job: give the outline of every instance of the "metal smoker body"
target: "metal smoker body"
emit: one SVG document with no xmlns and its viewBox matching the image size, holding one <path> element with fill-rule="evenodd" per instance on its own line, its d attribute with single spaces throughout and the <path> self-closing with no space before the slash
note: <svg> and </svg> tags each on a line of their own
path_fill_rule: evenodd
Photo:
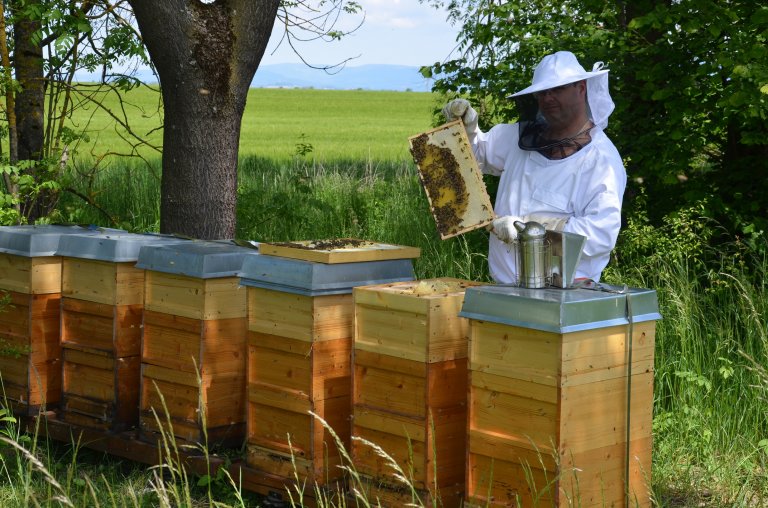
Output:
<svg viewBox="0 0 768 508">
<path fill-rule="evenodd" d="M 528 288 L 543 288 L 548 286 L 560 288 L 568 288 L 572 285 L 577 264 L 580 260 L 586 237 L 574 233 L 553 231 L 546 230 L 542 224 L 534 221 L 525 222 L 517 221 L 513 223 L 518 232 L 518 237 L 515 243 L 515 252 L 518 270 L 518 286 Z"/>
</svg>

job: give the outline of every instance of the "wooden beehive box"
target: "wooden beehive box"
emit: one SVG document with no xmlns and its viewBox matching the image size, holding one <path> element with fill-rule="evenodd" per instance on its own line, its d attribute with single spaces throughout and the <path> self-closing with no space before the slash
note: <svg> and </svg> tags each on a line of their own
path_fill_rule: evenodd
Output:
<svg viewBox="0 0 768 508">
<path fill-rule="evenodd" d="M 59 343 L 59 325 L 61 289 L 61 258 L 56 256 L 34 257 L 0 253 L 0 298 L 7 298 L 6 305 L 0 304 L 0 373 L 6 398 L 10 401 L 17 413 L 34 413 L 42 406 L 54 406 L 60 401 L 61 379 L 61 349 Z"/>
<path fill-rule="evenodd" d="M 406 471 L 412 471 L 414 486 L 428 499 L 460 500 L 463 489 L 466 434 L 467 356 L 468 322 L 459 316 L 465 289 L 480 283 L 455 279 L 443 278 L 355 288 L 355 339 L 353 355 L 353 423 L 352 434 L 377 444 Z M 392 477 L 392 470 L 374 449 L 355 439 L 352 444 L 352 459 L 357 471 L 371 479 L 371 486 L 382 485 L 381 495 L 396 491 L 400 486 Z"/>
<path fill-rule="evenodd" d="M 142 348 L 140 423 L 143 438 L 152 441 L 162 429 L 176 437 L 191 442 L 218 442 L 226 444 L 242 442 L 245 427 L 246 339 L 246 290 L 238 284 L 237 276 L 205 279 L 147 270 Z"/>
<path fill-rule="evenodd" d="M 454 236 L 486 226 L 494 219 L 493 209 L 483 181 L 482 176 L 461 120 L 457 120 L 409 138 L 410 150 L 419 171 L 420 180 L 427 196 L 438 231 L 442 239 Z"/>
<path fill-rule="evenodd" d="M 348 448 L 350 431 L 351 353 L 354 313 L 351 293 L 313 296 L 255 287 L 248 287 L 248 378 L 247 463 L 249 467 L 287 478 L 293 478 L 294 466 L 301 479 L 322 485 L 338 480 L 343 475 L 341 455 L 332 436 L 319 420 L 310 415 L 310 411 L 326 421 Z"/>
<path fill-rule="evenodd" d="M 533 506 L 535 502 L 556 506 L 625 506 L 627 486 L 633 506 L 650 506 L 651 440 L 655 320 L 645 320 L 630 326 L 615 323 L 621 319 L 607 319 L 593 326 L 586 323 L 564 327 L 561 331 L 544 329 L 525 302 L 502 302 L 505 314 L 518 313 L 513 318 L 534 323 L 530 326 L 490 321 L 487 314 L 470 320 L 469 395 L 469 438 L 465 506 Z M 601 311 L 597 307 L 577 309 L 575 314 L 565 307 L 557 309 L 556 298 L 543 297 L 533 303 L 545 315 L 547 306 L 560 313 L 559 320 L 595 318 Z M 624 312 L 623 302 L 607 301 L 606 306 Z M 492 314 L 487 300 L 474 307 Z M 625 484 L 627 466 L 629 470 L 629 485 Z M 578 298 L 575 292 L 561 298 Z"/>
<path fill-rule="evenodd" d="M 59 330 L 60 324 L 60 293 L 34 294 L 16 291 L 7 291 L 8 300 L 6 305 L 0 305 L 0 372 L 5 397 L 11 404 L 15 412 L 22 414 L 34 414 L 44 407 L 53 407 L 60 402 L 61 382 L 61 351 Z M 41 288 L 32 283 L 32 288 Z M 0 290 L 0 298 L 4 292 Z"/>
</svg>

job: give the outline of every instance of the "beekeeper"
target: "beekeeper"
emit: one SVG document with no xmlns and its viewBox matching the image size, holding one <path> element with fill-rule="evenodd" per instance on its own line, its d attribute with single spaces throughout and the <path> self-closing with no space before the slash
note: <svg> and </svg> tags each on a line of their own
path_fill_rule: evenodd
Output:
<svg viewBox="0 0 768 508">
<path fill-rule="evenodd" d="M 626 183 L 626 173 L 619 152 L 604 132 L 614 105 L 608 90 L 608 70 L 599 62 L 587 73 L 572 52 L 561 51 L 544 57 L 535 69 L 531 86 L 509 96 L 517 101 L 522 116 L 516 124 L 497 124 L 486 133 L 478 129 L 478 114 L 465 99 L 451 100 L 442 110 L 448 121 L 461 117 L 482 172 L 500 177 L 494 209 L 496 217 L 492 224 L 488 256 L 491 275 L 497 283 L 517 283 L 515 260 L 511 245 L 517 234 L 513 222 L 535 220 L 550 230 L 571 232 L 585 236 L 586 240 L 581 259 L 576 268 L 575 279 L 592 279 L 597 283 L 615 245 L 620 228 L 622 199 Z"/>
</svg>

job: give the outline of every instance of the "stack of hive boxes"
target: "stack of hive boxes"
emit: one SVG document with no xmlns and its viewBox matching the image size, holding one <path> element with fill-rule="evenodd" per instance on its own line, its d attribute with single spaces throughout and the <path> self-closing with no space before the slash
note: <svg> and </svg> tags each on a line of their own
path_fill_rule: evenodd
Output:
<svg viewBox="0 0 768 508">
<path fill-rule="evenodd" d="M 245 288 L 241 287 L 237 276 L 245 259 L 258 254 L 255 250 L 229 242 L 188 241 L 169 245 L 146 246 L 141 249 L 136 267 L 146 270 L 145 283 L 144 325 L 141 355 L 140 411 L 139 420 L 141 438 L 150 442 L 157 441 L 160 432 L 189 443 L 241 445 L 245 427 L 245 409 L 246 325 L 247 313 Z"/>
<path fill-rule="evenodd" d="M 466 450 L 468 322 L 459 316 L 465 289 L 481 283 L 449 278 L 356 288 L 354 294 L 356 327 L 353 360 L 353 434 L 377 445 L 399 465 L 423 503 L 439 502 L 448 507 L 460 506 L 464 488 Z M 369 480 L 368 499 L 379 499 L 383 506 L 397 507 L 412 502 L 411 491 L 393 477 L 393 470 L 386 459 L 371 446 L 356 439 L 352 444 L 352 460 L 357 471 Z"/>
<path fill-rule="evenodd" d="M 470 320 L 469 448 L 467 468 L 467 506 L 497 507 L 546 505 L 563 506 L 650 506 L 651 442 L 655 320 L 659 318 L 655 292 L 642 289 L 593 291 L 581 289 L 561 290 L 490 286 L 469 289 L 461 315 Z"/>
<path fill-rule="evenodd" d="M 262 244 L 260 257 L 247 259 L 242 274 L 242 283 L 248 287 L 248 383 L 247 466 L 258 472 L 258 481 L 252 487 L 255 491 L 283 490 L 283 485 L 292 481 L 296 472 L 302 481 L 323 487 L 335 484 L 343 475 L 341 455 L 334 439 L 320 420 L 309 414 L 314 413 L 334 430 L 342 444 L 347 448 L 350 440 L 351 351 L 353 339 L 353 286 L 414 279 L 411 257 L 418 257 L 418 249 L 371 244 L 369 249 L 346 249 L 341 247 L 322 250 L 282 248 Z"/>
<path fill-rule="evenodd" d="M 60 308 L 62 259 L 55 254 L 61 238 L 68 235 L 99 234 L 100 230 L 89 230 L 78 226 L 32 225 L 26 226 L 0 226 L 0 297 L 7 296 L 7 301 L 0 304 L 0 373 L 5 396 L 19 414 L 33 414 L 40 410 L 54 408 L 60 401 L 61 385 Z"/>
<path fill-rule="evenodd" d="M 62 259 L 61 338 L 62 350 L 62 398 L 60 418 L 69 423 L 117 431 L 126 430 L 138 425 L 139 373 L 141 360 L 140 348 L 143 312 L 145 271 L 135 267 L 141 247 L 148 245 L 160 245 L 184 241 L 160 235 L 103 232 L 95 235 L 69 235 L 61 239 L 57 253 Z"/>
</svg>

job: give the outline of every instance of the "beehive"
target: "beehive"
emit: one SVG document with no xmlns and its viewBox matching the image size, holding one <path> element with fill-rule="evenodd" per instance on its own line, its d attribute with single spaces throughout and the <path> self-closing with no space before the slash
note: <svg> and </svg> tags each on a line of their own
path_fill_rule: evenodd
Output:
<svg viewBox="0 0 768 508">
<path fill-rule="evenodd" d="M 258 254 L 253 250 L 226 242 L 190 241 L 186 243 L 142 248 L 136 267 L 146 269 L 145 288 L 144 321 L 141 356 L 140 407 L 139 421 L 141 438 L 151 442 L 157 440 L 161 431 L 179 440 L 196 443 L 242 444 L 245 425 L 246 321 L 247 317 L 246 290 L 240 286 L 237 275 L 245 257 Z"/>
<path fill-rule="evenodd" d="M 459 316 L 465 289 L 480 283 L 448 278 L 417 281 L 356 288 L 354 293 L 356 330 L 353 357 L 353 434 L 378 445 L 408 473 L 424 502 L 440 498 L 444 506 L 458 506 L 463 492 L 466 430 L 468 322 Z M 401 491 L 403 486 L 392 477 L 392 470 L 374 449 L 358 440 L 352 442 L 352 460 L 357 471 L 367 478 L 372 495 L 388 501 L 388 506 L 399 506 L 409 501 L 410 493 Z"/>
<path fill-rule="evenodd" d="M 267 476 L 293 480 L 296 472 L 301 480 L 326 487 L 343 477 L 342 459 L 335 440 L 321 421 L 311 415 L 310 411 L 329 425 L 347 449 L 350 439 L 351 385 L 351 354 L 354 314 L 352 291 L 358 285 L 391 281 L 413 280 L 413 271 L 410 259 L 397 259 L 326 264 L 304 260 L 263 255 L 245 262 L 241 282 L 248 287 L 248 378 L 247 465 Z"/>
<path fill-rule="evenodd" d="M 467 506 L 534 506 L 534 501 L 553 506 L 625 506 L 627 487 L 632 506 L 650 506 L 651 438 L 655 320 L 659 318 L 654 291 L 636 289 L 625 293 L 582 290 L 538 290 L 504 287 L 468 289 L 462 315 L 470 319 L 469 394 L 469 443 L 467 467 Z"/>
<path fill-rule="evenodd" d="M 0 297 L 7 296 L 7 305 L 0 304 L 0 372 L 6 399 L 10 402 L 16 412 L 22 414 L 33 414 L 43 408 L 52 409 L 60 403 L 61 385 L 60 309 L 62 258 L 55 254 L 62 236 L 78 234 L 100 234 L 100 230 L 90 230 L 77 226 L 46 225 L 42 226 L 0 226 Z"/>
<path fill-rule="evenodd" d="M 494 218 L 493 208 L 486 190 L 481 173 L 461 120 L 457 120 L 409 138 L 410 150 L 418 169 L 421 183 L 425 191 L 439 233 L 442 239 L 458 235 L 488 225 Z"/>
<path fill-rule="evenodd" d="M 71 235 L 61 240 L 57 253 L 62 259 L 61 343 L 63 350 L 62 398 L 60 416 L 66 422 L 118 431 L 138 426 L 138 406 L 140 351 L 143 312 L 145 271 L 135 266 L 141 246 L 180 242 L 184 240 L 156 235 L 133 234 L 122 232 L 93 235 Z"/>
</svg>

